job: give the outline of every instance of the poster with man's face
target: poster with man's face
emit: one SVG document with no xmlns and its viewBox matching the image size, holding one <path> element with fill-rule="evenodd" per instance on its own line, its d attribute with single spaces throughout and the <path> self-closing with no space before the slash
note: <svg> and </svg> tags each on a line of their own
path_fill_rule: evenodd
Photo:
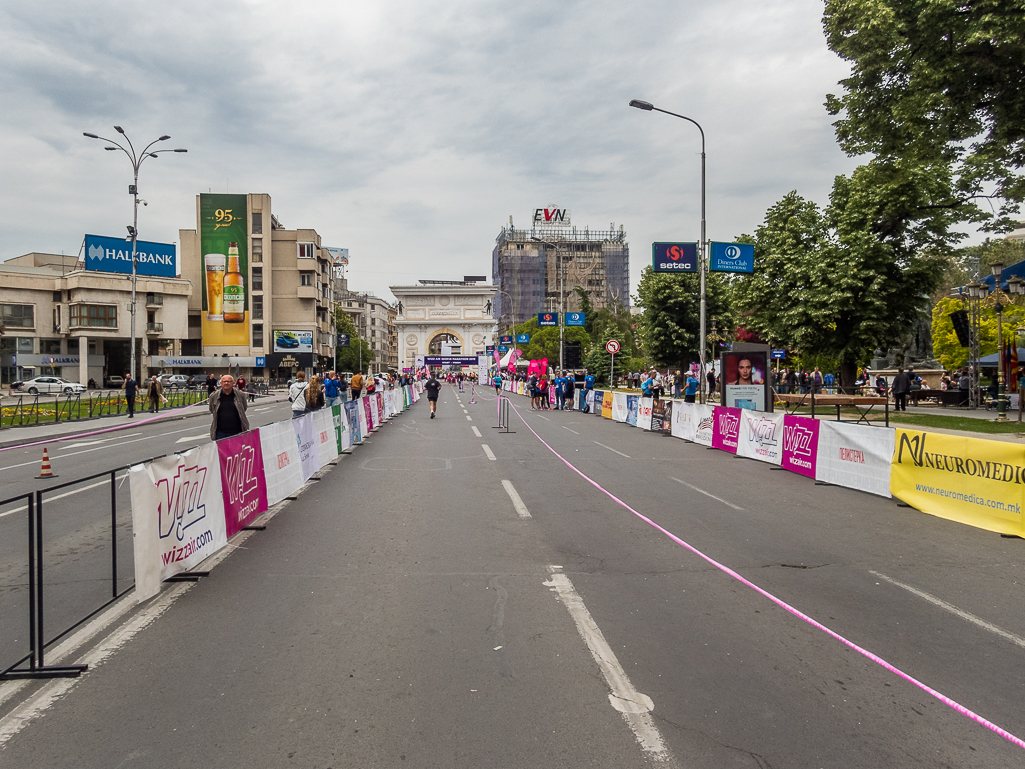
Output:
<svg viewBox="0 0 1025 769">
<path fill-rule="evenodd" d="M 751 351 L 747 352 L 729 352 L 722 355 L 721 366 L 723 389 L 723 401 L 726 406 L 761 411 L 768 411 L 767 394 L 767 374 L 769 370 L 767 355 L 764 351 Z"/>
</svg>

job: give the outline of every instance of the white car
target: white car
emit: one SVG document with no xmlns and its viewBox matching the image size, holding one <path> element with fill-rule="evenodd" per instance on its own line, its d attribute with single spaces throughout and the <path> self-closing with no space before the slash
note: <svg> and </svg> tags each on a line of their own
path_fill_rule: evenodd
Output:
<svg viewBox="0 0 1025 769">
<path fill-rule="evenodd" d="M 62 393 L 67 395 L 84 392 L 86 388 L 81 384 L 67 381 L 58 377 L 48 376 L 39 376 L 23 382 L 16 388 L 20 391 L 26 392 L 32 395 Z"/>
<path fill-rule="evenodd" d="M 190 377 L 188 375 L 180 374 L 175 374 L 173 375 L 162 375 L 158 377 L 158 381 L 165 387 L 170 386 L 185 387 L 188 383 Z"/>
</svg>

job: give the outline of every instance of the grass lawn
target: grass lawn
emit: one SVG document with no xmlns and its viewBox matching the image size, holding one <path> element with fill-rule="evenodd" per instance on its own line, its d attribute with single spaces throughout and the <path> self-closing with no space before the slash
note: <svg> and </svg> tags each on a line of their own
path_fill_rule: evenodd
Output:
<svg viewBox="0 0 1025 769">
<path fill-rule="evenodd" d="M 932 427 L 984 434 L 1025 434 L 1025 422 L 1009 421 L 1005 423 L 999 423 L 995 421 L 996 412 L 991 412 L 992 416 L 984 419 L 974 418 L 952 414 L 928 414 L 897 412 L 891 409 L 889 416 L 890 425 L 928 428 Z M 873 423 L 881 423 L 885 420 L 884 412 L 877 406 L 868 416 Z M 829 419 L 835 417 L 835 407 L 822 407 L 817 410 L 819 416 Z M 854 409 L 841 408 L 841 418 L 845 420 L 855 420 L 859 417 Z M 797 413 L 805 416 L 810 415 L 810 408 L 800 408 Z M 1017 413 L 1008 412 L 1008 420 L 1017 420 Z"/>
</svg>

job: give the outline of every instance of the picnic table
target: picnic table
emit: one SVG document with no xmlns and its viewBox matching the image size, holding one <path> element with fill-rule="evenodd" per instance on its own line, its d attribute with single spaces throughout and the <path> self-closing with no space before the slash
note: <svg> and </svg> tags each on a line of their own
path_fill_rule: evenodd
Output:
<svg viewBox="0 0 1025 769">
<path fill-rule="evenodd" d="M 836 406 L 836 421 L 842 421 L 840 411 L 841 407 L 851 407 L 855 408 L 859 416 L 855 423 L 860 424 L 872 425 L 867 416 L 877 404 L 884 406 L 885 414 L 885 425 L 889 426 L 889 402 L 887 397 L 878 395 L 870 396 L 835 394 L 817 394 L 813 392 L 801 394 L 774 394 L 776 401 L 783 402 L 786 414 L 794 414 L 798 408 L 810 405 L 811 409 L 811 418 L 815 417 L 816 407 Z"/>
</svg>

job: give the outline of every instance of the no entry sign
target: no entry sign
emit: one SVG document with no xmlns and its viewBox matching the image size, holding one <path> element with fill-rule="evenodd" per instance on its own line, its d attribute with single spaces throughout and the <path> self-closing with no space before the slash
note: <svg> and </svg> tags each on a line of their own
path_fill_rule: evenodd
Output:
<svg viewBox="0 0 1025 769">
<path fill-rule="evenodd" d="M 619 352 L 620 348 L 620 343 L 615 340 L 609 340 L 606 344 L 606 348 L 607 352 L 611 354 L 615 354 Z"/>
</svg>

